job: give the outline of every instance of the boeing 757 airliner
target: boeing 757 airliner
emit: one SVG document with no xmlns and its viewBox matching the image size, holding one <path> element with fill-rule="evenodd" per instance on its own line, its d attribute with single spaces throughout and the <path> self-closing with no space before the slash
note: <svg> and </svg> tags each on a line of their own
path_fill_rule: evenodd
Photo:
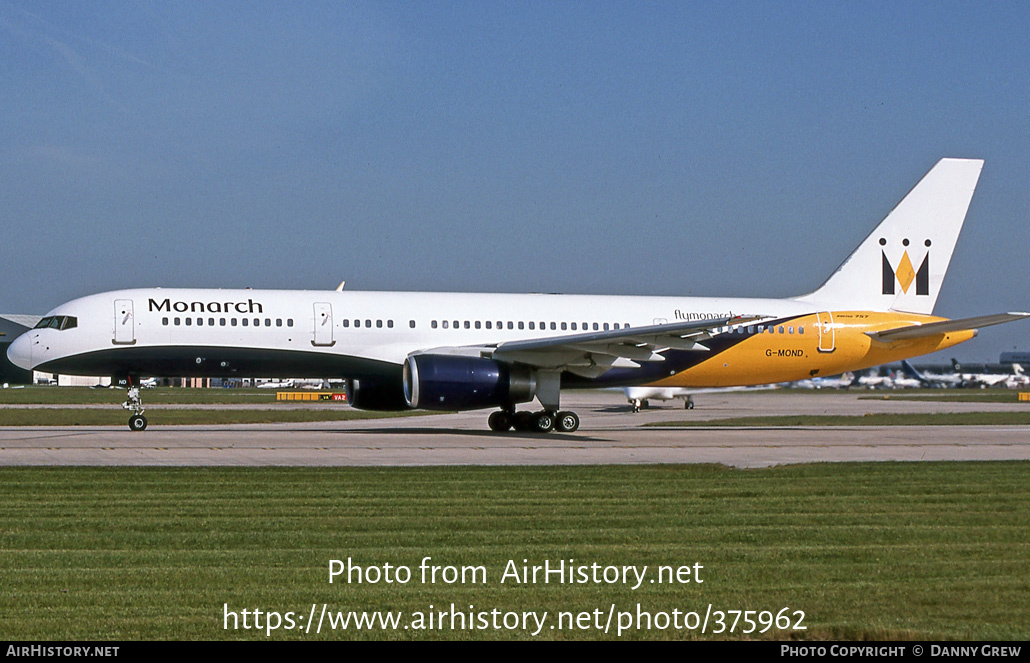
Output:
<svg viewBox="0 0 1030 663">
<path fill-rule="evenodd" d="M 147 425 L 138 389 L 140 375 L 229 377 L 346 378 L 349 401 L 355 408 L 454 410 L 498 408 L 488 419 L 491 430 L 574 431 L 579 427 L 579 416 L 560 409 L 560 388 L 650 385 L 661 387 L 719 387 L 789 381 L 853 371 L 947 348 L 974 337 L 977 328 L 1030 316 L 1026 313 L 1007 313 L 950 321 L 931 315 L 983 164 L 982 160 L 942 159 L 815 292 L 787 299 L 764 299 L 468 293 L 157 289 L 122 290 L 83 297 L 58 306 L 9 346 L 8 357 L 21 368 L 66 374 L 111 375 L 128 387 L 129 428 L 142 431 Z M 516 406 L 536 399 L 542 410 L 516 412 Z"/>
</svg>

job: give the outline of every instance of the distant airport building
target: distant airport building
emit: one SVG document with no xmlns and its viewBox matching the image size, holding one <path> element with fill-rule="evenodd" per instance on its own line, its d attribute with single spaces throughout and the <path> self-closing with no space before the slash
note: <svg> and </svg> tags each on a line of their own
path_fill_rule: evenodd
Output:
<svg viewBox="0 0 1030 663">
<path fill-rule="evenodd" d="M 1011 364 L 1015 363 L 1024 364 L 1030 364 L 1030 352 L 1026 351 L 1015 351 L 1013 352 L 1005 352 L 1001 353 L 999 362 L 1002 364 Z"/>
<path fill-rule="evenodd" d="M 24 385 L 32 383 L 32 372 L 20 368 L 12 364 L 7 357 L 7 349 L 14 340 L 24 332 L 32 328 L 40 320 L 40 316 L 35 316 L 0 314 L 0 383 Z"/>
</svg>

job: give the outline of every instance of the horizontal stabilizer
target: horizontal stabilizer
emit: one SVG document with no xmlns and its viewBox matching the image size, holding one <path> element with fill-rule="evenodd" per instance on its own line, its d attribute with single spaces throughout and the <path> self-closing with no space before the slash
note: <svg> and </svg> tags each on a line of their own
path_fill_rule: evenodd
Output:
<svg viewBox="0 0 1030 663">
<path fill-rule="evenodd" d="M 936 322 L 919 325 L 914 325 L 874 332 L 867 332 L 872 338 L 884 342 L 920 338 L 951 332 L 972 330 L 1030 317 L 1030 313 L 1020 312 L 1005 313 Z"/>
</svg>

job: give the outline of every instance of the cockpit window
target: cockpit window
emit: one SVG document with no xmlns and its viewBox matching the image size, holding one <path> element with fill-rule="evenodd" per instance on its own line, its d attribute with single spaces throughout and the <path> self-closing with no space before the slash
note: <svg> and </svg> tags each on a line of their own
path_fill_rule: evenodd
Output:
<svg viewBox="0 0 1030 663">
<path fill-rule="evenodd" d="M 41 319 L 34 328 L 36 329 L 49 328 L 61 330 L 74 328 L 77 327 L 77 318 L 73 316 L 49 316 Z"/>
</svg>

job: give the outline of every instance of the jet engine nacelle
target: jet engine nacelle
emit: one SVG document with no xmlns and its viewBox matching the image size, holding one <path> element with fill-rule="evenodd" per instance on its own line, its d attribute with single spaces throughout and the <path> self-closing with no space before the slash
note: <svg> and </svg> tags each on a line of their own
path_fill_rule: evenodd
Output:
<svg viewBox="0 0 1030 663">
<path fill-rule="evenodd" d="M 357 379 L 347 379 L 346 384 L 346 393 L 348 402 L 353 408 L 365 410 L 388 411 L 407 410 L 408 406 L 405 399 L 402 387 L 396 379 L 391 380 Z"/>
<path fill-rule="evenodd" d="M 512 365 L 486 358 L 446 355 L 427 355 L 411 355 L 405 360 L 403 372 L 404 397 L 409 407 L 434 410 L 454 410 L 477 409 L 497 406 L 506 407 L 523 402 L 531 401 L 535 396 L 536 382 L 534 371 L 528 367 Z"/>
</svg>

